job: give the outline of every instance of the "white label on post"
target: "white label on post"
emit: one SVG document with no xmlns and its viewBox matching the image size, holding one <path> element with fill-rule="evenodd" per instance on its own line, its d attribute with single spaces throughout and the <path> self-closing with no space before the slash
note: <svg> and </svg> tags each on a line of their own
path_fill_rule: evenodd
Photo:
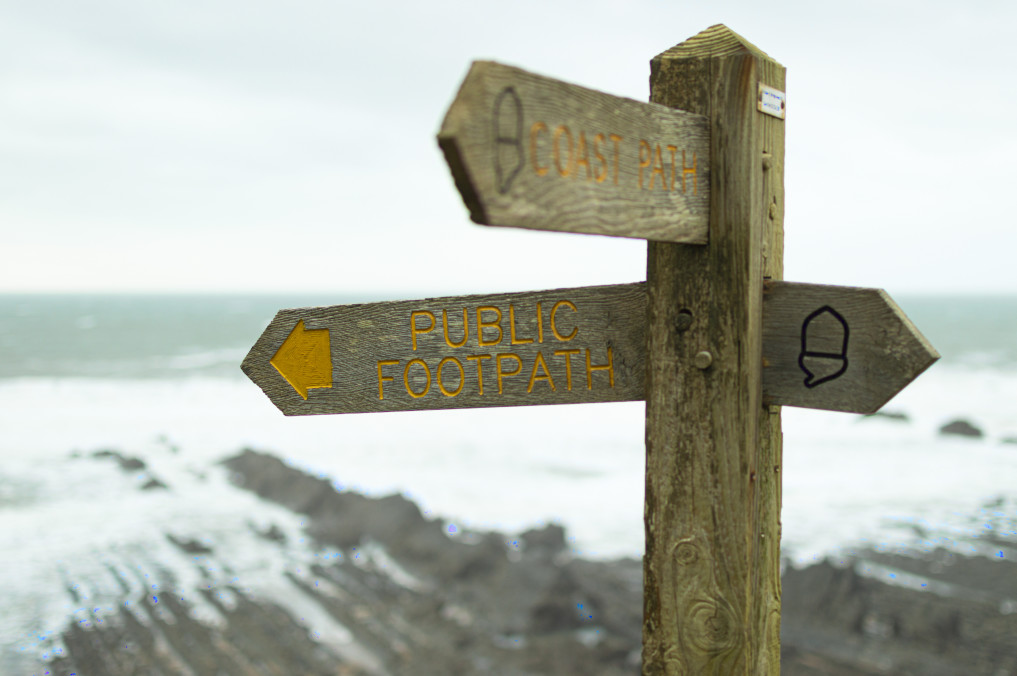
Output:
<svg viewBox="0 0 1017 676">
<path fill-rule="evenodd" d="M 776 89 L 763 84 L 759 82 L 758 91 L 757 109 L 761 112 L 771 115 L 780 119 L 785 119 L 786 107 L 786 94 Z"/>
</svg>

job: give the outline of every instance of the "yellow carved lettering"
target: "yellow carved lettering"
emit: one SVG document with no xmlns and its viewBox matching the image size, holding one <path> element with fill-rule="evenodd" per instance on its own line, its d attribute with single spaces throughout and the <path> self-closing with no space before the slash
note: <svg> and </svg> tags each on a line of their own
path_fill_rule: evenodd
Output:
<svg viewBox="0 0 1017 676">
<path fill-rule="evenodd" d="M 481 306 L 476 309 L 477 325 L 477 335 L 479 346 L 490 346 L 499 344 L 503 338 L 503 333 L 500 323 L 502 318 L 502 314 L 500 309 L 494 306 Z M 494 341 L 485 339 L 484 332 L 484 328 L 494 328 L 497 332 L 497 337 Z M 495 313 L 496 317 L 493 321 L 487 322 L 483 321 L 482 316 L 484 312 L 491 312 Z"/>
<path fill-rule="evenodd" d="M 575 162 L 572 133 L 566 125 L 559 125 L 555 130 L 553 136 L 552 153 L 554 163 L 560 176 L 567 177 L 573 173 Z M 568 157 L 565 165 L 562 164 L 561 157 L 560 140 L 564 134 L 567 139 L 567 147 Z"/>
<path fill-rule="evenodd" d="M 461 341 L 456 343 L 451 340 L 449 334 L 449 326 L 447 312 L 446 310 L 442 310 L 444 336 L 447 345 L 453 348 L 462 347 L 467 342 L 469 335 L 469 331 L 467 315 L 467 308 L 463 308 L 463 336 Z"/>
<path fill-rule="evenodd" d="M 417 348 L 417 336 L 427 333 L 435 328 L 435 315 L 429 311 L 423 311 L 415 311 L 411 312 L 411 326 L 412 348 L 415 352 Z M 429 321 L 429 326 L 425 327 L 418 327 L 416 320 L 419 317 L 426 317 Z"/>
<path fill-rule="evenodd" d="M 586 349 L 586 375 L 588 390 L 592 388 L 592 375 L 593 371 L 602 370 L 608 371 L 609 387 L 614 388 L 613 359 L 613 355 L 611 346 L 607 346 L 607 364 L 597 365 L 591 363 L 591 352 L 589 348 Z"/>
<path fill-rule="evenodd" d="M 382 370 L 383 366 L 399 365 L 399 360 L 380 360 L 377 362 L 378 384 L 379 401 L 384 399 L 383 382 L 394 382 L 394 376 L 384 376 Z"/>
<path fill-rule="evenodd" d="M 567 335 L 563 336 L 558 329 L 556 322 L 556 313 L 562 306 L 570 308 L 573 312 L 577 312 L 577 307 L 571 301 L 565 300 L 561 300 L 554 305 L 550 313 L 550 324 L 553 333 L 556 339 L 562 342 L 566 342 L 576 337 L 578 330 L 578 326 L 573 327 L 573 330 Z"/>
<path fill-rule="evenodd" d="M 554 353 L 555 356 L 561 356 L 565 357 L 566 383 L 568 389 L 570 392 L 572 388 L 571 369 L 571 355 L 580 353 L 580 349 L 571 349 L 567 350 L 556 350 Z"/>
<path fill-rule="evenodd" d="M 536 175 L 543 176 L 548 173 L 548 166 L 540 166 L 537 154 L 538 135 L 542 132 L 548 132 L 548 127 L 544 122 L 538 121 L 531 126 L 530 135 L 530 148 L 531 162 Z"/>
<path fill-rule="evenodd" d="M 650 167 L 652 160 L 652 149 L 647 141 L 641 139 L 639 142 L 639 168 L 638 183 L 639 189 L 643 189 L 644 179 L 644 169 Z"/>
<path fill-rule="evenodd" d="M 511 353 L 496 354 L 496 366 L 498 385 L 498 390 L 499 394 L 503 394 L 503 378 L 513 376 L 519 374 L 522 368 L 522 361 L 518 354 Z M 515 360 L 516 366 L 514 370 L 510 371 L 503 370 L 503 362 L 511 359 Z"/>
<path fill-rule="evenodd" d="M 584 131 L 580 131 L 579 134 L 576 153 L 575 167 L 577 174 L 580 166 L 585 167 L 586 173 L 586 180 L 591 180 L 591 174 L 587 144 Z"/>
<path fill-rule="evenodd" d="M 594 178 L 597 183 L 601 183 L 607 178 L 608 172 L 608 164 L 606 159 L 600 151 L 600 146 L 605 140 L 604 134 L 599 133 L 594 136 L 593 147 L 594 159 L 599 163 L 599 167 L 594 169 Z"/>
<path fill-rule="evenodd" d="M 431 385 L 431 375 L 426 363 L 420 359 L 415 359 L 408 362 L 404 370 L 404 383 L 407 393 L 414 398 L 421 398 L 427 394 Z M 409 371 L 414 364 L 418 364 L 423 367 L 426 375 L 426 383 L 424 388 L 419 392 L 413 390 L 410 383 Z"/>
<path fill-rule="evenodd" d="M 676 175 L 676 155 L 677 147 L 673 145 L 668 145 L 667 148 L 670 153 L 671 161 L 671 181 L 668 189 L 673 191 L 675 189 Z"/>
<path fill-rule="evenodd" d="M 436 372 L 436 377 L 439 388 L 443 395 L 447 397 L 453 397 L 458 395 L 462 390 L 465 384 L 464 371 L 463 367 L 460 361 L 454 357 L 445 357 L 439 363 Z M 443 379 L 443 367 L 448 363 L 453 363 L 459 371 L 459 376 L 458 387 L 451 391 L 446 388 Z"/>
<path fill-rule="evenodd" d="M 478 392 L 481 397 L 484 393 L 483 376 L 482 364 L 483 360 L 492 358 L 492 355 L 488 354 L 482 354 L 478 355 L 467 355 L 467 361 L 476 361 L 477 370 Z"/>
<path fill-rule="evenodd" d="M 509 323 L 510 321 L 510 344 L 515 345 L 533 343 L 534 339 L 532 338 L 517 338 L 516 323 L 514 309 L 514 305 L 510 304 L 509 308 L 510 312 Z"/>
<path fill-rule="evenodd" d="M 541 351 L 538 351 L 536 356 L 527 387 L 527 393 L 531 393 L 533 389 L 534 385 L 537 380 L 547 380 L 551 391 L 556 391 L 556 387 Z M 542 370 L 544 375 L 537 375 L 538 367 Z"/>
<path fill-rule="evenodd" d="M 613 143 L 614 148 L 613 159 L 613 181 L 616 186 L 619 182 L 619 168 L 620 142 L 624 139 L 620 136 L 612 133 L 608 136 Z"/>
<path fill-rule="evenodd" d="M 658 143 L 655 148 L 654 159 L 651 171 L 649 190 L 653 190 L 656 177 L 659 175 L 660 177 L 662 187 L 666 190 L 668 189 L 665 172 L 662 160 L 661 146 Z"/>
<path fill-rule="evenodd" d="M 693 163 L 691 167 L 686 165 L 686 150 L 682 151 L 683 162 L 682 185 L 682 190 L 684 194 L 686 191 L 686 177 L 690 174 L 692 175 L 694 188 L 694 194 L 697 194 L 698 185 L 697 168 L 697 160 L 696 153 L 693 151 Z"/>
</svg>

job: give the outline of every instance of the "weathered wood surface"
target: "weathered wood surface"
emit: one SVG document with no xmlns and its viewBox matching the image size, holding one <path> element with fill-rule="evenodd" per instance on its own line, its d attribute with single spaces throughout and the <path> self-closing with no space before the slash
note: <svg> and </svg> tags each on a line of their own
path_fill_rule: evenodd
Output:
<svg viewBox="0 0 1017 676">
<path fill-rule="evenodd" d="M 574 348 L 594 335 L 616 339 L 618 318 L 625 317 L 627 344 L 641 345 L 646 334 L 646 291 L 643 283 L 555 291 L 283 310 L 242 366 L 282 409 L 291 414 L 331 413 L 332 397 L 316 390 L 334 389 L 340 373 L 359 373 L 357 380 L 337 386 L 344 389 L 377 385 L 377 363 L 368 377 L 356 364 L 366 346 L 399 344 L 409 345 L 410 358 L 423 361 L 404 373 L 408 360 L 393 364 L 391 355 L 382 358 L 382 396 L 402 399 L 403 407 L 373 403 L 363 409 L 371 411 L 555 403 L 546 397 L 577 397 L 575 401 L 639 400 L 644 396 L 646 350 L 627 348 L 621 362 L 617 360 L 617 343 L 612 343 L 612 363 L 625 364 L 624 386 L 619 376 L 611 392 L 572 392 L 568 386 L 585 383 L 586 352 L 555 352 Z M 860 413 L 873 412 L 939 358 L 934 349 L 883 290 L 768 281 L 763 288 L 762 384 L 764 403 Z M 446 406 L 437 405 L 433 396 L 411 396 L 405 385 L 410 382 L 415 395 L 427 382 L 424 364 L 433 381 L 426 394 L 457 389 L 459 366 L 469 373 L 462 391 L 447 397 Z M 577 299 L 582 299 L 583 339 L 558 340 L 570 334 L 579 315 Z M 604 369 L 597 368 L 600 352 L 591 350 L 591 373 L 597 383 Z M 486 327 L 483 347 L 476 333 L 478 308 Z M 496 354 L 517 354 L 527 370 L 512 376 L 516 358 Z M 501 371 L 504 401 L 491 398 Z M 483 382 L 476 378 L 476 401 L 466 397 L 477 374 L 478 362 Z M 457 346 L 461 341 L 464 309 L 469 332 L 467 343 Z M 451 356 L 459 361 L 444 363 L 440 382 L 434 365 Z M 528 393 L 519 399 L 520 376 L 525 376 Z M 541 328 L 537 328 L 537 301 L 541 303 Z M 491 346 L 501 328 L 501 342 Z M 613 375 L 618 376 L 623 367 L 615 365 Z"/>
<path fill-rule="evenodd" d="M 475 223 L 706 244 L 710 181 L 709 131 L 704 116 L 606 94 L 492 62 L 474 62 L 442 124 L 438 139 L 458 188 Z"/>
<path fill-rule="evenodd" d="M 764 373 L 764 399 L 772 403 L 840 411 L 873 413 L 939 358 L 938 353 L 883 290 L 808 284 L 768 283 L 764 297 L 763 357 Z"/>
<path fill-rule="evenodd" d="M 241 368 L 286 415 L 296 415 L 643 400 L 645 337 L 645 287 L 644 283 L 508 294 L 482 295 L 280 310 L 246 357 Z"/>
<path fill-rule="evenodd" d="M 765 407 L 762 396 L 762 278 L 780 279 L 782 254 L 784 122 L 757 110 L 758 82 L 784 91 L 785 68 L 727 28 L 717 25 L 654 58 L 651 64 L 651 99 L 661 104 L 704 115 L 709 119 L 711 168 L 709 247 L 648 243 L 648 366 L 647 370 L 643 670 L 645 676 L 779 674 L 780 598 L 779 568 L 781 439 L 779 411 Z"/>
</svg>

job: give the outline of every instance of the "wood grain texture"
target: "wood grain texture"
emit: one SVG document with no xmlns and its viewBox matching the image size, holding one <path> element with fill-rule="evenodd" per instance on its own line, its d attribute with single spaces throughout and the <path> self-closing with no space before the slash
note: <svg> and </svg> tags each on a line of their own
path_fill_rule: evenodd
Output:
<svg viewBox="0 0 1017 676">
<path fill-rule="evenodd" d="M 643 283 L 518 293 L 468 296 L 280 310 L 242 363 L 242 369 L 286 415 L 299 415 L 643 400 L 645 349 L 645 287 Z M 270 363 L 300 321 L 308 332 L 328 329 L 332 369 L 331 387 L 314 386 L 302 394 Z"/>
<path fill-rule="evenodd" d="M 938 359 L 939 354 L 883 290 L 822 285 L 781 283 L 768 285 L 764 298 L 764 400 L 795 406 L 862 413 L 873 413 Z"/>
<path fill-rule="evenodd" d="M 762 279 L 781 277 L 782 245 L 784 122 L 756 111 L 758 82 L 784 90 L 784 68 L 724 26 L 714 26 L 651 61 L 651 97 L 654 102 L 707 116 L 710 124 L 711 185 L 709 246 L 700 248 L 651 241 L 648 248 L 648 359 L 647 372 L 643 667 L 645 676 L 688 674 L 779 674 L 780 415 L 762 404 Z M 704 371 L 695 366 L 695 356 L 704 350 L 712 354 L 712 365 Z"/>
<path fill-rule="evenodd" d="M 643 399 L 647 363 L 645 350 L 638 347 L 646 334 L 646 285 L 636 284 L 537 292 L 283 310 L 244 360 L 243 369 L 289 414 L 332 413 L 358 399 L 371 400 L 356 405 L 368 411 Z M 872 413 L 938 358 L 934 349 L 883 290 L 766 281 L 763 296 L 762 386 L 764 403 L 860 413 Z M 294 373 L 281 374 L 283 347 L 303 335 L 320 334 L 323 328 L 329 333 L 328 341 L 294 345 L 289 356 L 297 365 L 314 351 L 327 350 L 327 371 L 307 376 L 304 388 Z M 463 391 L 453 396 L 430 396 L 442 391 L 435 368 L 446 357 L 456 357 L 466 373 Z M 591 351 L 592 374 L 598 391 L 585 387 L 585 344 L 611 345 L 615 385 L 602 392 L 606 371 L 596 368 L 607 352 Z M 830 355 L 840 349 L 844 336 L 839 324 L 823 313 L 809 323 L 808 343 L 802 344 L 802 327 L 810 316 L 826 306 L 838 312 L 850 326 L 844 373 L 830 379 L 842 363 Z M 414 397 L 407 391 L 402 371 L 413 358 L 426 363 L 432 382 L 427 396 Z M 503 394 L 492 400 L 497 388 L 497 354 L 517 354 L 525 370 L 502 378 Z M 448 392 L 457 387 L 459 366 L 449 361 L 442 369 L 442 384 Z M 427 384 L 424 367 L 416 364 L 408 375 L 414 394 Z M 398 364 L 383 364 L 381 384 L 389 402 L 377 401 L 377 363 L 405 354 Z M 476 362 L 467 356 L 491 354 L 479 364 L 486 389 L 481 395 Z M 518 391 L 534 374 L 538 351 L 543 355 L 530 393 Z M 481 312 L 487 345 L 480 345 L 476 332 L 478 308 Z M 319 390 L 360 390 L 341 399 Z M 804 366 L 813 368 L 816 385 L 806 387 Z M 501 372 L 514 371 L 515 359 L 502 357 Z M 558 341 L 555 330 L 564 337 L 580 326 L 583 336 Z M 335 385 L 339 373 L 357 374 L 342 385 Z M 542 329 L 537 328 L 537 302 L 541 303 Z M 469 333 L 463 342 L 463 308 Z M 555 351 L 581 349 L 570 357 Z M 374 363 L 373 372 L 357 363 Z M 432 314 L 435 326 L 424 332 Z M 625 332 L 619 333 L 619 322 L 625 322 Z M 418 331 L 410 329 L 413 318 Z"/>
<path fill-rule="evenodd" d="M 443 122 L 437 139 L 473 221 L 483 224 L 706 244 L 710 181 L 709 130 L 704 116 L 601 93 L 496 63 L 474 62 Z"/>
</svg>

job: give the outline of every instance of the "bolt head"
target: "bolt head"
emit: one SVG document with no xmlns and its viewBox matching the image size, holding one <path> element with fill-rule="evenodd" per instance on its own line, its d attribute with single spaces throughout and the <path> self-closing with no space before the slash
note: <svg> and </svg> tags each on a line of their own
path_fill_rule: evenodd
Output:
<svg viewBox="0 0 1017 676">
<path fill-rule="evenodd" d="M 694 363 L 696 367 L 702 370 L 708 369 L 712 364 L 712 356 L 710 352 L 706 351 L 702 351 L 694 356 Z"/>
</svg>

